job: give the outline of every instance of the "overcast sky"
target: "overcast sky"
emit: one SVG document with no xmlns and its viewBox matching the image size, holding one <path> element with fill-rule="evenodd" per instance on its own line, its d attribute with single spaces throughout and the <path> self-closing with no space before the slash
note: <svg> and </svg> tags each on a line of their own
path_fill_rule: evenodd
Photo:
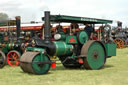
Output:
<svg viewBox="0 0 128 85">
<path fill-rule="evenodd" d="M 128 0 L 0 0 L 0 12 L 4 12 L 8 14 L 10 18 L 14 18 L 16 16 L 21 16 L 22 18 L 22 22 L 28 22 L 33 20 L 40 21 L 41 21 L 41 17 L 45 15 L 44 14 L 43 12 L 47 10 L 52 12 L 50 13 L 53 14 L 58 14 L 67 15 L 80 16 L 87 17 L 98 18 L 109 19 L 114 20 L 114 22 L 118 21 L 122 21 L 123 22 L 123 26 L 128 26 Z"/>
</svg>

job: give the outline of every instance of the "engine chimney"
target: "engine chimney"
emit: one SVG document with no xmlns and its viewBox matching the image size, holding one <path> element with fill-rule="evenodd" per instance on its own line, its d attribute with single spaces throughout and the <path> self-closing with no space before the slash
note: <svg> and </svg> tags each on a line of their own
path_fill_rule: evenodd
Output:
<svg viewBox="0 0 128 85">
<path fill-rule="evenodd" d="M 20 16 L 17 16 L 15 17 L 16 21 L 16 28 L 17 36 L 17 40 L 19 40 L 20 36 L 20 24 L 21 20 L 20 22 Z"/>
<path fill-rule="evenodd" d="M 44 39 L 45 43 L 50 43 L 51 39 L 51 35 L 50 24 L 50 11 L 45 11 L 44 16 L 45 14 L 44 21 L 45 21 L 44 24 Z"/>
</svg>

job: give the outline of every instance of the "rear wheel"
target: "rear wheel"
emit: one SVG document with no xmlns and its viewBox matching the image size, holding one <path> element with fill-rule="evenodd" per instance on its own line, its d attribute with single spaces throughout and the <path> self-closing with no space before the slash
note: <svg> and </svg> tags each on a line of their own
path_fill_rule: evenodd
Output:
<svg viewBox="0 0 128 85">
<path fill-rule="evenodd" d="M 89 40 L 91 41 L 89 41 L 85 44 L 83 46 L 81 51 L 81 55 L 85 55 L 86 57 L 85 59 L 84 57 L 84 62 L 83 66 L 87 69 L 92 69 L 96 70 L 102 68 L 104 65 L 106 61 L 106 53 L 104 52 L 106 52 L 103 44 L 99 41 Z"/>
</svg>

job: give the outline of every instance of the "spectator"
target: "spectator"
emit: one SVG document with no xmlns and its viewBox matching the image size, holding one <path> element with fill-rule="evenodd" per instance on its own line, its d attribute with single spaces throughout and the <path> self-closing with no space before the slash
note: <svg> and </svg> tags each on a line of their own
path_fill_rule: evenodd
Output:
<svg viewBox="0 0 128 85">
<path fill-rule="evenodd" d="M 63 32 L 63 27 L 61 25 L 57 25 L 56 28 L 57 32 Z"/>
<path fill-rule="evenodd" d="M 93 39 L 93 30 L 92 26 L 89 26 L 89 24 L 84 24 L 87 26 L 83 29 L 87 32 L 89 39 Z"/>
<path fill-rule="evenodd" d="M 70 27 L 71 25 L 71 31 L 75 36 L 79 30 L 80 32 L 79 25 L 76 23 L 71 23 Z"/>
</svg>

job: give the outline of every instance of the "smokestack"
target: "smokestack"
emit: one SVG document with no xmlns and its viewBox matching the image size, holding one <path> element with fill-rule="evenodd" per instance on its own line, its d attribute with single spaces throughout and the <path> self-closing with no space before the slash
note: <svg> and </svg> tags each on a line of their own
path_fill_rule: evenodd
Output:
<svg viewBox="0 0 128 85">
<path fill-rule="evenodd" d="M 51 39 L 51 35 L 50 24 L 50 11 L 45 11 L 44 16 L 45 14 L 44 22 L 45 20 L 44 24 L 45 28 L 44 26 L 44 37 L 45 43 L 50 43 Z"/>
<path fill-rule="evenodd" d="M 20 16 L 17 16 L 15 17 L 16 21 L 16 28 L 17 36 L 17 40 L 19 40 L 20 36 L 20 25 L 21 21 L 20 20 Z"/>
</svg>

